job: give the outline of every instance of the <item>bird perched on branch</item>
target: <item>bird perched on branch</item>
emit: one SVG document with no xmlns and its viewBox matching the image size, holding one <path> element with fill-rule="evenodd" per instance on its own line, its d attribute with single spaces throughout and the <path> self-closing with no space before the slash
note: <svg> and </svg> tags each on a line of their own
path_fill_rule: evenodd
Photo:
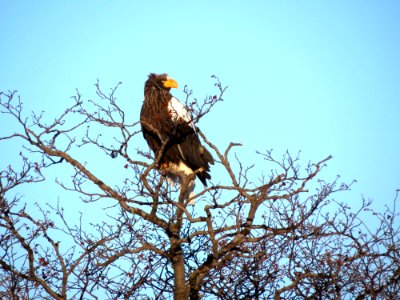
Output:
<svg viewBox="0 0 400 300">
<path fill-rule="evenodd" d="M 199 139 L 196 126 L 194 124 L 191 115 L 183 104 L 177 99 L 171 95 L 170 90 L 178 87 L 178 83 L 166 74 L 155 74 L 151 73 L 145 83 L 144 92 L 144 99 L 140 119 L 143 135 L 152 151 L 154 152 L 160 170 L 166 172 L 167 177 L 172 185 L 176 183 L 182 184 L 188 179 L 187 192 L 188 204 L 193 204 L 192 200 L 194 187 L 194 181 L 197 176 L 204 185 L 207 185 L 206 180 L 211 178 L 209 172 L 210 168 L 210 164 L 214 164 L 214 160 L 211 154 L 201 143 Z"/>
</svg>

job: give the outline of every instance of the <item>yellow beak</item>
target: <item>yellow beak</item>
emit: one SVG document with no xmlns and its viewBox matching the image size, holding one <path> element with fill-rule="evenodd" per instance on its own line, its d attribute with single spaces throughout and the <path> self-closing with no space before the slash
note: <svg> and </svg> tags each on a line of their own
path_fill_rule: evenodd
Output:
<svg viewBox="0 0 400 300">
<path fill-rule="evenodd" d="M 166 79 L 168 80 L 163 81 L 163 83 L 164 87 L 169 88 L 178 88 L 178 84 L 174 79 L 170 78 Z"/>
</svg>

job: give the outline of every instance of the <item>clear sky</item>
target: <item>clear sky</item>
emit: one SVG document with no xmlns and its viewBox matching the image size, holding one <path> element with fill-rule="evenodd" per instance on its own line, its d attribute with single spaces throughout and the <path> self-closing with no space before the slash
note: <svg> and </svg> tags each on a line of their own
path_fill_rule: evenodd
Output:
<svg viewBox="0 0 400 300">
<path fill-rule="evenodd" d="M 202 98 L 215 92 L 210 75 L 215 74 L 229 87 L 222 102 L 199 125 L 212 142 L 223 149 L 231 141 L 245 143 L 238 153 L 248 164 L 255 160 L 255 150 L 274 149 L 278 156 L 287 149 L 294 153 L 302 149 L 303 164 L 322 159 L 329 155 L 335 157 L 320 176 L 333 178 L 339 173 L 346 182 L 357 179 L 352 191 L 340 198 L 351 203 L 359 203 L 362 196 L 375 199 L 377 208 L 384 203 L 390 204 L 400 183 L 400 1 L 220 1 L 212 0 L 190 1 L 21 1 L 1 0 L 0 5 L 0 90 L 18 90 L 27 110 L 45 111 L 51 116 L 71 103 L 69 98 L 77 88 L 88 98 L 94 95 L 94 84 L 98 78 L 103 87 L 107 89 L 122 81 L 118 96 L 134 120 L 138 120 L 143 96 L 143 85 L 149 72 L 166 73 L 179 82 L 182 88 L 186 83 L 193 89 L 196 97 Z M 11 148 L 0 145 L 0 161 L 2 167 L 13 159 Z M 0 115 L 0 132 L 11 124 Z M 184 98 L 181 88 L 173 93 L 178 98 Z"/>
</svg>

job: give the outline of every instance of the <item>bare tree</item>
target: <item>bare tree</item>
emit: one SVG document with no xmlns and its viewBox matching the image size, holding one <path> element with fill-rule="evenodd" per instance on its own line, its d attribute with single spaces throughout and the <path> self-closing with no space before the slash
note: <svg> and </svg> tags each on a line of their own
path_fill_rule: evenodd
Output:
<svg viewBox="0 0 400 300">
<path fill-rule="evenodd" d="M 12 164 L 0 172 L 0 296 L 7 299 L 55 298 L 92 299 L 297 299 L 400 299 L 400 231 L 395 197 L 393 207 L 379 213 L 370 210 L 371 201 L 364 200 L 357 212 L 333 198 L 335 193 L 350 189 L 351 184 L 339 183 L 339 177 L 329 182 L 317 177 L 331 157 L 301 167 L 299 155 L 284 154 L 281 158 L 274 157 L 272 150 L 258 153 L 263 160 L 263 174 L 256 174 L 253 167 L 244 166 L 239 156 L 232 151 L 241 144 L 231 143 L 224 151 L 198 131 L 218 162 L 212 174 L 219 174 L 211 186 L 197 192 L 194 206 L 185 206 L 185 181 L 181 188 L 171 187 L 157 168 L 158 158 L 138 146 L 142 140 L 138 122 L 130 120 L 134 112 L 125 113 L 116 98 L 117 86 L 106 93 L 96 83 L 97 100 L 84 101 L 78 91 L 72 100 L 73 104 L 49 122 L 42 113 L 27 115 L 16 92 L 0 93 L 1 114 L 16 122 L 15 131 L 0 137 L 3 143 L 21 144 L 20 165 Z M 107 216 L 97 222 L 85 223 L 85 212 L 73 220 L 64 214 L 64 203 L 48 204 L 44 201 L 31 205 L 20 193 L 20 186 L 48 183 L 48 174 L 53 168 L 71 172 L 56 181 L 59 187 L 78 196 L 91 209 L 96 206 L 106 207 Z M 216 93 L 200 101 L 193 98 L 192 91 L 185 87 L 186 105 L 192 112 L 196 123 L 210 112 L 215 104 L 221 101 L 226 88 L 214 76 Z M 90 161 L 93 151 L 103 152 L 104 162 Z M 372 228 L 366 225 L 366 217 L 375 219 L 378 225 Z M 101 170 L 104 164 L 113 166 L 112 170 Z M 130 175 L 118 176 L 123 169 Z"/>
</svg>

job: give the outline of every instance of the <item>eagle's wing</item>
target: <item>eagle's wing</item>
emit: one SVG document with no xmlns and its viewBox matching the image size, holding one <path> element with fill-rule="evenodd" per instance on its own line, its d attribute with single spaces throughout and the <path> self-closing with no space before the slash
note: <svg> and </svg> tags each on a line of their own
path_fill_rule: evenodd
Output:
<svg viewBox="0 0 400 300">
<path fill-rule="evenodd" d="M 187 110 L 185 106 L 177 99 L 174 97 L 172 97 L 168 105 L 168 110 L 171 115 L 172 120 L 176 123 L 179 122 L 184 122 L 189 126 L 196 132 L 196 128 L 193 122 L 192 123 L 192 118 L 190 114 Z"/>
</svg>

